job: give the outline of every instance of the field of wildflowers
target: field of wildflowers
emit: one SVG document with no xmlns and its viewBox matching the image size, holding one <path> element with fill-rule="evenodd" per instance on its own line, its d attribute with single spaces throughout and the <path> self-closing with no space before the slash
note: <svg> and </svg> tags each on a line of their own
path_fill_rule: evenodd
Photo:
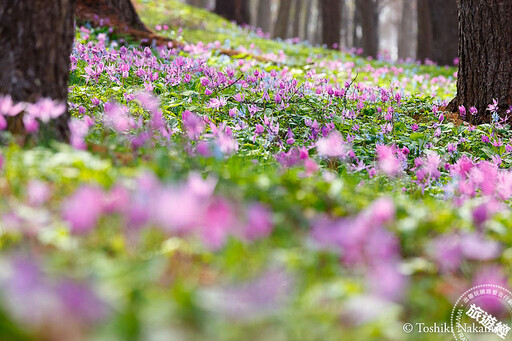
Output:
<svg viewBox="0 0 512 341">
<path fill-rule="evenodd" d="M 237 27 L 213 15 L 173 1 L 139 1 L 141 17 L 163 35 L 187 42 L 185 48 L 143 47 L 109 34 L 109 28 L 78 27 L 71 62 L 69 93 L 71 145 L 60 144 L 45 138 L 43 124 L 64 113 L 64 106 L 45 98 L 34 104 L 14 103 L 8 95 L 0 97 L 0 131 L 6 128 L 5 118 L 24 112 L 23 123 L 32 135 L 21 148 L 6 131 L 0 132 L 0 340 L 364 340 L 451 339 L 451 335 L 408 335 L 402 331 L 403 322 L 447 323 L 455 300 L 472 285 L 487 283 L 507 286 L 511 265 L 512 134 L 509 123 L 496 117 L 490 125 L 472 126 L 442 109 L 455 94 L 456 69 L 362 58 L 355 51 L 333 52 L 298 41 L 272 41 L 256 30 Z M 460 107 L 460 116 L 476 114 L 473 109 Z M 240 54 L 227 57 L 222 48 L 236 49 Z"/>
</svg>

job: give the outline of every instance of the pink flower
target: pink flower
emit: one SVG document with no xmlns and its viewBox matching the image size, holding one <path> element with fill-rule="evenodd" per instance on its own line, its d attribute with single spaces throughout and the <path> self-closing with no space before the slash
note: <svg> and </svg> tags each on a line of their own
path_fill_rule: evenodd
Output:
<svg viewBox="0 0 512 341">
<path fill-rule="evenodd" d="M 381 198 L 374 201 L 368 209 L 369 214 L 370 212 L 371 220 L 376 224 L 381 225 L 387 223 L 391 221 L 395 218 L 395 208 L 392 199 L 388 198 Z"/>
<path fill-rule="evenodd" d="M 5 118 L 0 114 L 0 130 L 3 130 L 7 128 L 7 122 Z"/>
<path fill-rule="evenodd" d="M 219 198 L 215 198 L 208 206 L 204 212 L 203 221 L 201 221 L 202 228 L 201 231 L 201 237 L 205 246 L 212 250 L 218 250 L 224 245 L 227 239 L 229 231 L 230 231 L 235 223 L 235 216 L 232 207 L 226 200 Z"/>
<path fill-rule="evenodd" d="M 75 149 L 83 150 L 87 147 L 84 139 L 87 134 L 89 129 L 89 125 L 86 120 L 82 120 L 73 118 L 69 121 L 70 135 L 70 143 Z"/>
<path fill-rule="evenodd" d="M 501 251 L 501 246 L 498 242 L 491 240 L 486 239 L 482 236 L 475 233 L 464 235 L 461 241 L 461 248 L 462 252 L 466 258 L 470 259 L 479 260 L 491 260 L 496 258 L 500 255 Z"/>
<path fill-rule="evenodd" d="M 135 127 L 135 123 L 132 117 L 129 116 L 127 107 L 119 105 L 115 103 L 110 102 L 105 104 L 105 112 L 104 119 L 107 126 L 120 133 L 126 133 L 131 129 Z"/>
<path fill-rule="evenodd" d="M 182 113 L 183 124 L 189 138 L 192 139 L 197 139 L 204 132 L 205 124 L 202 119 L 193 113 L 187 110 Z"/>
<path fill-rule="evenodd" d="M 49 98 L 40 98 L 37 102 L 33 104 L 29 104 L 26 111 L 28 115 L 35 118 L 39 118 L 43 123 L 47 123 L 50 119 L 54 119 L 60 116 L 65 113 L 66 109 L 66 105 L 64 103 L 60 103 Z"/>
<path fill-rule="evenodd" d="M 28 202 L 32 205 L 39 206 L 45 203 L 49 198 L 51 194 L 50 188 L 48 184 L 41 181 L 35 180 L 31 180 L 28 184 L 27 188 Z"/>
<path fill-rule="evenodd" d="M 463 259 L 463 256 L 461 248 L 461 241 L 459 236 L 454 234 L 449 234 L 438 237 L 432 241 L 428 249 L 434 259 L 440 268 L 441 272 L 451 272 L 457 270 L 459 266 Z"/>
<path fill-rule="evenodd" d="M 440 167 L 441 160 L 439 156 L 436 152 L 430 152 L 427 156 L 425 161 L 424 166 L 430 178 L 434 179 L 438 179 L 440 176 L 439 165 Z"/>
<path fill-rule="evenodd" d="M 385 174 L 392 177 L 397 175 L 402 169 L 400 161 L 395 155 L 395 148 L 390 146 L 382 145 L 376 145 L 376 151 L 378 162 L 379 169 Z"/>
<path fill-rule="evenodd" d="M 272 216 L 271 212 L 266 208 L 260 204 L 255 203 L 250 205 L 247 210 L 247 223 L 245 229 L 245 236 L 248 240 L 252 240 L 264 238 L 270 235 L 273 229 Z"/>
<path fill-rule="evenodd" d="M 330 157 L 337 157 L 344 158 L 348 156 L 349 150 L 347 143 L 344 139 L 342 135 L 337 131 L 332 131 L 328 137 L 319 139 L 316 145 L 318 154 L 321 156 Z"/>
<path fill-rule="evenodd" d="M 464 118 L 466 115 L 466 109 L 462 104 L 460 107 L 459 105 L 459 110 L 460 116 Z"/>
<path fill-rule="evenodd" d="M 159 100 L 149 92 L 139 92 L 134 96 L 136 100 L 140 102 L 141 106 L 148 111 L 152 113 L 154 113 L 158 111 L 159 107 Z"/>
<path fill-rule="evenodd" d="M 218 98 L 220 99 L 215 98 L 211 98 L 208 105 L 209 108 L 219 108 L 224 106 L 228 103 L 227 102 L 225 98 Z"/>
<path fill-rule="evenodd" d="M 63 218 L 71 225 L 71 232 L 74 234 L 86 234 L 96 227 L 97 223 L 103 212 L 104 193 L 101 189 L 91 186 L 83 186 L 76 191 L 66 202 L 63 206 L 62 213 Z"/>
<path fill-rule="evenodd" d="M 198 197 L 185 188 L 175 188 L 169 187 L 161 190 L 157 193 L 153 195 L 152 206 L 152 218 L 158 226 L 162 227 L 165 231 L 173 233 L 180 232 L 185 232 L 194 226 L 200 216 L 202 211 L 204 210 Z"/>
<path fill-rule="evenodd" d="M 14 103 L 10 95 L 6 94 L 5 96 L 0 95 L 0 116 L 15 116 L 25 109 L 26 104 L 22 102 L 15 104 Z"/>
</svg>

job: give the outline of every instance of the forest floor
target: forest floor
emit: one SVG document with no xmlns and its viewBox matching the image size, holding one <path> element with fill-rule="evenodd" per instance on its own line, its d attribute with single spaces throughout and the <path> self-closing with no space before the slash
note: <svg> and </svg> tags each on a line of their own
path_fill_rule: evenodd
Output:
<svg viewBox="0 0 512 341">
<path fill-rule="evenodd" d="M 404 333 L 403 323 L 448 324 L 455 300 L 473 285 L 488 283 L 507 287 L 512 263 L 510 198 L 512 194 L 512 138 L 507 121 L 471 127 L 458 116 L 441 110 L 455 94 L 456 68 L 393 62 L 384 57 L 368 61 L 352 51 L 332 51 L 295 40 L 275 41 L 248 27 L 242 29 L 208 12 L 173 1 L 136 0 L 142 20 L 157 34 L 182 43 L 183 48 L 145 47 L 107 28 L 78 27 L 71 62 L 69 98 L 72 134 L 72 146 L 34 138 L 23 148 L 12 142 L 0 147 L 0 340 L 241 340 L 427 340 L 452 339 L 450 334 Z M 505 323 L 510 316 L 496 308 L 492 314 Z"/>
</svg>

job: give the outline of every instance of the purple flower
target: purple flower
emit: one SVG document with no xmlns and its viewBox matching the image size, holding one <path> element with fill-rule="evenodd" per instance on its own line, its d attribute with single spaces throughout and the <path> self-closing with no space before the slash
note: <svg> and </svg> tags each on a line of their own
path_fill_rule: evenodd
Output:
<svg viewBox="0 0 512 341">
<path fill-rule="evenodd" d="M 247 215 L 247 223 L 245 227 L 245 236 L 248 240 L 252 240 L 264 238 L 270 235 L 273 229 L 272 216 L 271 212 L 265 207 L 257 203 L 249 205 L 246 215 Z"/>
<path fill-rule="evenodd" d="M 48 184 L 41 181 L 35 180 L 31 180 L 28 184 L 27 188 L 28 200 L 30 204 L 35 206 L 39 206 L 45 203 L 49 198 L 51 194 L 50 188 Z"/>
<path fill-rule="evenodd" d="M 460 107 L 459 105 L 459 110 L 460 116 L 464 118 L 466 115 L 466 109 L 462 104 Z"/>
<path fill-rule="evenodd" d="M 441 272 L 452 272 L 458 269 L 460 264 L 463 260 L 463 256 L 461 248 L 461 241 L 459 236 L 454 234 L 449 234 L 438 237 L 431 242 L 429 249 L 432 256 L 440 268 Z"/>
<path fill-rule="evenodd" d="M 377 156 L 379 169 L 385 174 L 391 177 L 395 176 L 402 170 L 402 166 L 400 161 L 395 155 L 395 148 L 390 146 L 382 145 L 376 145 L 376 154 Z"/>
<path fill-rule="evenodd" d="M 211 98 L 208 105 L 209 108 L 219 108 L 224 106 L 228 103 L 227 102 L 225 98 L 218 98 L 220 99 L 215 98 Z"/>
<path fill-rule="evenodd" d="M 468 234 L 462 237 L 461 244 L 461 249 L 465 257 L 469 259 L 480 260 L 490 260 L 494 259 L 500 255 L 501 251 L 501 246 L 498 242 L 486 239 L 482 236 L 473 232 L 472 234 Z"/>
<path fill-rule="evenodd" d="M 27 108 L 27 115 L 40 119 L 43 123 L 47 123 L 50 119 L 54 119 L 60 116 L 65 113 L 66 109 L 66 105 L 64 103 L 60 103 L 49 98 L 40 98 L 37 102 L 33 104 L 29 104 Z"/>
<path fill-rule="evenodd" d="M 183 124 L 187 133 L 188 137 L 191 139 L 196 139 L 204 132 L 205 125 L 202 119 L 193 113 L 187 110 L 182 113 Z"/>
<path fill-rule="evenodd" d="M 0 116 L 0 130 L 2 130 L 6 129 L 8 124 L 7 123 L 6 119 L 1 115 Z"/>
<path fill-rule="evenodd" d="M 337 157 L 344 158 L 348 156 L 349 150 L 347 143 L 343 138 L 343 136 L 337 131 L 329 133 L 328 137 L 319 139 L 316 145 L 318 154 L 321 156 L 332 157 Z"/>
<path fill-rule="evenodd" d="M 13 100 L 9 94 L 3 95 L 5 96 L 0 95 L 0 116 L 15 116 L 17 115 L 25 109 L 26 105 L 26 104 L 22 102 L 14 104 Z"/>
<path fill-rule="evenodd" d="M 64 204 L 62 210 L 62 217 L 71 225 L 71 232 L 74 234 L 86 234 L 96 227 L 97 223 L 103 212 L 104 194 L 102 190 L 96 187 L 88 186 L 83 186 L 76 191 Z"/>
</svg>

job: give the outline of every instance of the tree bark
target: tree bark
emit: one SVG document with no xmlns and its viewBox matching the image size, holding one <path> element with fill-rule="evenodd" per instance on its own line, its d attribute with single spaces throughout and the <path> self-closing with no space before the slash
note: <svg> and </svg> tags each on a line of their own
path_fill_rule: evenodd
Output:
<svg viewBox="0 0 512 341">
<path fill-rule="evenodd" d="M 361 5 L 359 4 L 360 0 L 355 0 L 354 3 L 353 23 L 352 30 L 352 47 L 356 47 L 358 48 L 362 47 L 362 37 L 361 16 L 360 9 Z"/>
<path fill-rule="evenodd" d="M 313 0 L 306 0 L 306 9 L 304 25 L 303 29 L 304 29 L 303 35 L 305 39 L 309 41 L 311 44 L 312 40 L 311 28 L 312 26 L 312 10 Z"/>
<path fill-rule="evenodd" d="M 294 4 L 294 17 L 293 26 L 292 37 L 296 38 L 300 36 L 301 20 L 302 6 L 303 2 L 301 1 L 296 1 Z"/>
<path fill-rule="evenodd" d="M 286 38 L 287 36 L 288 26 L 290 14 L 291 4 L 291 0 L 280 0 L 278 14 L 274 30 L 274 38 Z"/>
<path fill-rule="evenodd" d="M 363 55 L 369 57 L 377 57 L 378 53 L 379 41 L 378 29 L 379 25 L 379 17 L 378 4 L 376 0 L 356 0 L 356 6 L 358 6 L 361 20 L 362 34 L 362 41 Z"/>
<path fill-rule="evenodd" d="M 429 0 L 417 0 L 417 11 L 418 15 L 417 22 L 418 27 L 417 28 L 417 59 L 423 63 L 428 59 L 432 59 L 433 49 L 433 35 L 432 22 L 431 18 Z"/>
<path fill-rule="evenodd" d="M 320 0 L 320 6 L 322 18 L 322 43 L 327 45 L 328 48 L 334 48 L 334 46 L 338 47 L 341 39 L 340 33 L 341 25 L 341 5 L 340 0 Z"/>
<path fill-rule="evenodd" d="M 496 98 L 499 102 L 499 111 L 501 115 L 512 105 L 512 53 L 510 53 L 510 43 L 512 39 L 512 27 L 509 22 L 512 15 L 512 2 L 508 0 L 458 0 L 459 17 L 459 54 L 460 58 L 457 85 L 457 96 L 450 104 L 448 109 L 455 111 L 459 105 L 464 105 L 467 110 L 466 119 L 473 124 L 488 123 L 491 119 L 491 112 L 486 110 L 488 105 Z M 472 116 L 468 109 L 474 106 L 478 109 L 478 114 Z"/>
<path fill-rule="evenodd" d="M 271 4 L 272 4 L 271 0 L 259 0 L 258 8 L 257 13 L 257 26 L 261 28 L 264 32 L 269 33 L 271 33 L 272 29 L 272 17 Z"/>
<path fill-rule="evenodd" d="M 10 94 L 14 101 L 34 102 L 41 97 L 48 97 L 66 103 L 68 89 L 69 63 L 74 36 L 74 14 L 75 0 L 34 0 L 30 1 L 2 0 L 0 4 L 0 56 L 0 93 Z M 56 138 L 62 140 L 67 140 L 69 136 L 69 128 L 67 123 L 69 116 L 67 113 L 53 120 L 44 128 Z M 20 135 L 25 133 L 22 123 L 22 119 L 20 115 L 9 119 L 9 131 Z"/>
<path fill-rule="evenodd" d="M 238 25 L 245 24 L 250 24 L 250 15 L 249 2 L 246 0 L 216 0 L 216 3 L 214 11 L 217 14 L 231 21 L 235 21 Z"/>
<path fill-rule="evenodd" d="M 187 3 L 190 5 L 201 8 L 207 8 L 209 3 L 209 1 L 207 0 L 187 0 Z"/>
<path fill-rule="evenodd" d="M 95 27 L 108 26 L 114 28 L 114 33 L 128 35 L 132 38 L 148 45 L 155 43 L 158 45 L 167 45 L 170 43 L 175 46 L 180 46 L 181 44 L 166 37 L 160 36 L 154 33 L 142 22 L 130 0 L 76 0 L 76 10 L 75 14 L 78 24 L 89 23 Z"/>
<path fill-rule="evenodd" d="M 151 32 L 139 17 L 131 1 L 129 0 L 77 0 L 77 13 L 80 14 L 83 10 L 85 15 L 79 15 L 79 19 L 84 19 L 95 22 L 101 20 L 105 25 L 127 30 L 130 28 L 147 32 Z"/>
<path fill-rule="evenodd" d="M 409 0 L 402 0 L 402 10 L 400 23 L 398 35 L 398 58 L 403 60 L 414 57 L 413 46 L 414 38 L 413 34 L 414 30 L 413 13 L 414 15 L 413 3 Z"/>
<path fill-rule="evenodd" d="M 457 11 L 457 0 L 430 0 L 430 16 L 432 23 L 432 35 L 433 39 L 432 50 L 432 60 L 441 65 L 453 65 L 453 61 L 458 55 L 458 46 L 457 42 L 458 38 Z"/>
</svg>

